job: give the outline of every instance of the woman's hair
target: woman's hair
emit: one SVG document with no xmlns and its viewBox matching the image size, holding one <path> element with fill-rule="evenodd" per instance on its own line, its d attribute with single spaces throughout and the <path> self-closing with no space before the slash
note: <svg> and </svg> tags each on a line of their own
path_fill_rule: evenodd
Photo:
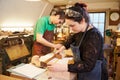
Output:
<svg viewBox="0 0 120 80">
<path fill-rule="evenodd" d="M 66 13 L 64 14 L 66 14 L 65 18 L 75 20 L 73 21 L 82 22 L 80 21 L 84 18 L 86 23 L 90 24 L 88 23 L 90 23 L 89 13 L 88 15 L 87 9 L 87 5 L 83 3 L 76 3 L 74 6 L 70 7 L 67 9 L 66 8 Z"/>
</svg>

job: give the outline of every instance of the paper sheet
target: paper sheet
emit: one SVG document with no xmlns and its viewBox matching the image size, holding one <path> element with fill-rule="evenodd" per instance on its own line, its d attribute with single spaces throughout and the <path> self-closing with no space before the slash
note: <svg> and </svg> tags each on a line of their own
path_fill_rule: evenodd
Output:
<svg viewBox="0 0 120 80">
<path fill-rule="evenodd" d="M 57 63 L 64 64 L 68 64 L 68 61 L 74 59 L 72 58 L 62 58 L 64 59 L 60 59 Z"/>
<path fill-rule="evenodd" d="M 46 71 L 46 69 L 39 68 L 31 64 L 25 64 L 25 65 L 18 67 L 14 69 L 12 69 L 13 71 L 14 72 L 18 74 L 24 75 L 25 76 L 31 79 L 42 73 Z"/>
</svg>

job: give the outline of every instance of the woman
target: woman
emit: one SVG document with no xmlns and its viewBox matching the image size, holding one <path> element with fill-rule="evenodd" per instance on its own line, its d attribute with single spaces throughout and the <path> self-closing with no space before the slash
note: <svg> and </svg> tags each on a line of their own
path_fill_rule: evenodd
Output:
<svg viewBox="0 0 120 80">
<path fill-rule="evenodd" d="M 90 21 L 88 13 L 86 9 L 87 6 L 84 4 L 76 3 L 75 5 L 71 7 L 66 10 L 66 18 L 65 20 L 67 25 L 71 28 L 74 33 L 74 34 L 67 39 L 63 44 L 59 45 L 60 47 L 56 52 L 56 54 L 61 52 L 65 49 L 71 48 L 74 56 L 74 64 L 64 64 L 66 65 L 60 64 L 50 64 L 48 67 L 49 70 L 54 71 L 67 71 L 77 73 L 77 80 L 107 80 L 107 71 L 105 66 L 100 66 L 102 65 L 104 61 L 103 52 L 103 39 L 100 32 L 92 25 L 91 26 Z M 103 72 L 104 71 L 106 72 Z"/>
</svg>

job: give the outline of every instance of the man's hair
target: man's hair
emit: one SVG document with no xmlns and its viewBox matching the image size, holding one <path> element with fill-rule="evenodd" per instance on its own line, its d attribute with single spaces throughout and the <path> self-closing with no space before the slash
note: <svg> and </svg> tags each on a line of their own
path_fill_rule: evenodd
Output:
<svg viewBox="0 0 120 80">
<path fill-rule="evenodd" d="M 56 11 L 57 12 L 53 15 L 60 15 L 60 19 L 64 19 L 65 17 L 65 12 L 63 10 L 60 10 Z"/>
</svg>

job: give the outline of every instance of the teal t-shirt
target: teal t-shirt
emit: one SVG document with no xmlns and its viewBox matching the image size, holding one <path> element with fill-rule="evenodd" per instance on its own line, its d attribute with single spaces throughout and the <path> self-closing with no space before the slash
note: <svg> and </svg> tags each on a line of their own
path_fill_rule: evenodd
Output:
<svg viewBox="0 0 120 80">
<path fill-rule="evenodd" d="M 36 26 L 34 30 L 34 40 L 36 40 L 36 35 L 37 33 L 41 34 L 45 35 L 44 34 L 46 30 L 50 31 L 54 30 L 55 26 L 55 25 L 50 22 L 50 16 L 46 16 L 44 17 L 43 17 L 39 19 L 38 20 L 36 24 Z"/>
</svg>

